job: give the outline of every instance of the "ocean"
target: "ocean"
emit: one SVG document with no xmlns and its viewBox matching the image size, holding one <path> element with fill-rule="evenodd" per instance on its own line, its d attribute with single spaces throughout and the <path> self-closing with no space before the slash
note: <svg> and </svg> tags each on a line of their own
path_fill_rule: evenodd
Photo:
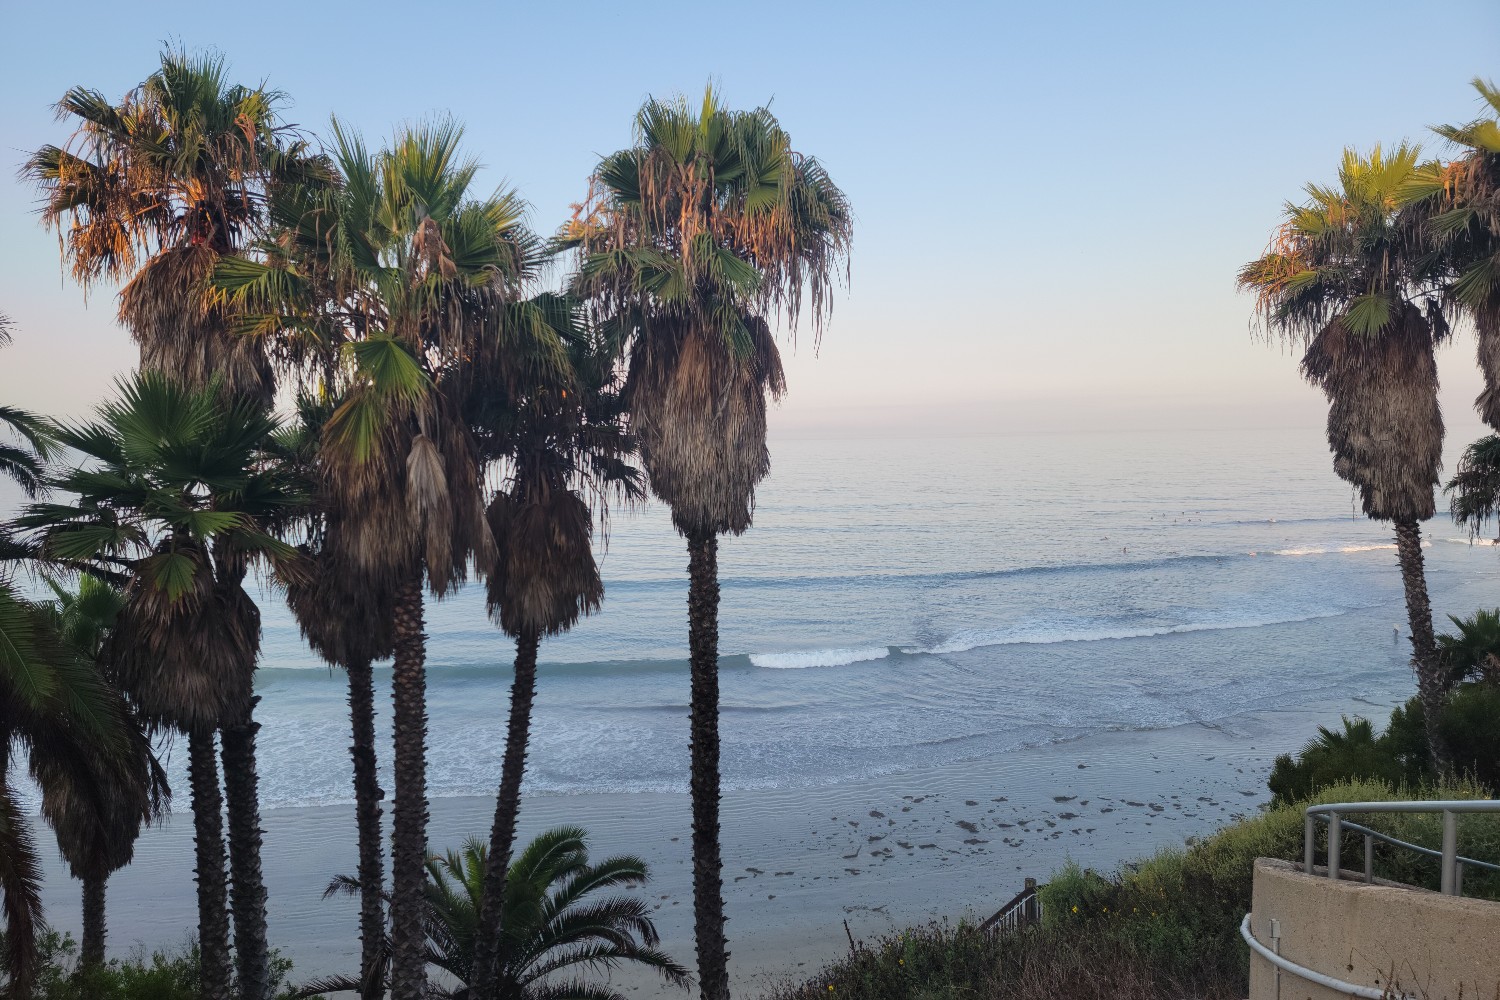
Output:
<svg viewBox="0 0 1500 1000">
<path fill-rule="evenodd" d="M 751 531 L 721 543 L 722 771 L 727 789 L 818 787 L 975 760 L 1113 731 L 1164 729 L 1194 722 L 1230 730 L 1250 713 L 1315 706 L 1381 716 L 1414 692 L 1400 580 L 1389 526 L 1365 520 L 1347 486 L 1335 477 L 1320 433 L 1309 431 L 1185 431 L 924 438 L 777 440 Z M 607 590 L 603 611 L 542 646 L 526 791 L 554 793 L 684 790 L 687 776 L 686 550 L 659 504 L 611 514 L 602 565 Z M 427 607 L 430 796 L 491 795 L 499 778 L 513 645 L 485 616 L 481 585 Z M 266 808 L 342 803 L 351 800 L 344 679 L 308 650 L 280 599 L 263 595 L 264 642 L 259 681 L 261 791 Z M 1439 516 L 1426 524 L 1428 575 L 1438 619 L 1500 602 L 1500 555 Z M 389 670 L 378 670 L 382 767 L 389 762 Z M 184 789 L 185 747 L 179 747 L 169 766 Z M 1313 734 L 1286 733 L 1287 750 Z"/>
</svg>

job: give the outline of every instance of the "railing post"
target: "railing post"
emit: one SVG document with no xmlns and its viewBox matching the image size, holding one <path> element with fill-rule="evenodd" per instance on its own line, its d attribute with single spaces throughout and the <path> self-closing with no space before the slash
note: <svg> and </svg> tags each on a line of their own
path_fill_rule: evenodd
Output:
<svg viewBox="0 0 1500 1000">
<path fill-rule="evenodd" d="M 1341 818 L 1338 812 L 1329 812 L 1328 850 L 1328 878 L 1335 880 L 1340 879 L 1341 833 Z"/>
<path fill-rule="evenodd" d="M 1038 918 L 1037 880 L 1032 877 L 1027 877 L 1024 882 L 1024 889 L 1028 894 L 1023 906 L 1023 923 L 1029 924 L 1036 923 Z"/>
<path fill-rule="evenodd" d="M 1370 834 L 1366 833 L 1364 836 L 1364 870 L 1365 880 L 1367 884 L 1373 884 L 1374 837 Z"/>
<path fill-rule="evenodd" d="M 1316 819 L 1312 813 L 1306 813 L 1304 825 L 1304 874 L 1311 876 L 1314 870 L 1315 827 Z"/>
<path fill-rule="evenodd" d="M 1440 890 L 1443 894 L 1456 895 L 1458 891 L 1456 883 L 1457 877 L 1457 814 L 1450 810 L 1444 810 L 1442 814 L 1443 825 Z"/>
</svg>

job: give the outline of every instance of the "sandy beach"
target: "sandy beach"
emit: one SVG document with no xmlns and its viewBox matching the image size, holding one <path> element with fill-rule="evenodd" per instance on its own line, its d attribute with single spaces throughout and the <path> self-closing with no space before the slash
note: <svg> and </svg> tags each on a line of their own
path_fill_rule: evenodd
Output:
<svg viewBox="0 0 1500 1000">
<path fill-rule="evenodd" d="M 1227 727 L 1188 725 L 1166 730 L 1122 731 L 981 760 L 825 788 L 731 792 L 725 796 L 723 811 L 725 876 L 732 972 L 738 989 L 752 992 L 776 979 L 806 975 L 849 947 L 843 921 L 859 939 L 929 920 L 986 916 L 1018 891 L 1026 875 L 1042 878 L 1069 859 L 1103 869 L 1208 832 L 1257 808 L 1267 797 L 1264 781 L 1273 756 L 1306 740 L 1316 724 L 1338 719 L 1337 706 L 1242 716 Z M 329 876 L 356 867 L 351 806 L 267 810 L 263 820 L 273 942 L 294 962 L 296 978 L 352 970 L 358 962 L 354 901 L 320 899 Z M 653 898 L 665 950 L 690 966 L 693 959 L 688 798 L 677 793 L 534 795 L 523 801 L 522 837 L 564 822 L 587 828 L 596 854 L 630 852 L 646 858 L 655 879 L 641 891 Z M 145 833 L 134 863 L 109 882 L 112 951 L 182 942 L 195 922 L 190 815 L 182 808 L 164 825 Z M 486 832 L 493 802 L 478 797 L 433 800 L 430 842 L 439 850 Z M 51 851 L 44 898 L 54 927 L 78 933 L 76 889 Z M 628 992 L 650 995 L 660 989 L 654 981 L 629 975 L 615 979 Z"/>
</svg>

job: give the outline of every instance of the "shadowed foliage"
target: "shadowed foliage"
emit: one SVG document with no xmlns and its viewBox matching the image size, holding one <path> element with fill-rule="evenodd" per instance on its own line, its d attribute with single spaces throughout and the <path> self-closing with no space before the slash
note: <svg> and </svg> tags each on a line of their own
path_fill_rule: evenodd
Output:
<svg viewBox="0 0 1500 1000">
<path fill-rule="evenodd" d="M 51 444 L 45 421 L 23 409 L 0 403 L 0 430 L 5 433 L 0 438 L 0 475 L 16 483 L 29 498 L 35 499 L 43 487 L 45 464 L 51 456 Z M 0 349 L 10 345 L 12 324 L 8 316 L 0 313 Z"/>
<path fill-rule="evenodd" d="M 1285 219 L 1266 254 L 1241 269 L 1239 287 L 1255 293 L 1257 314 L 1267 329 L 1304 348 L 1302 374 L 1323 392 L 1329 403 L 1327 434 L 1336 473 L 1356 489 L 1367 517 L 1394 522 L 1419 690 L 1430 719 L 1439 719 L 1446 685 L 1435 642 L 1424 571 L 1419 522 L 1434 515 L 1444 427 L 1438 403 L 1435 346 L 1449 336 L 1449 327 L 1432 293 L 1434 276 L 1430 257 L 1410 244 L 1398 218 L 1399 198 L 1418 170 L 1419 148 L 1403 144 L 1387 152 L 1377 146 L 1367 157 L 1346 150 L 1336 187 L 1307 185 L 1308 202 L 1286 206 Z M 1429 729 L 1433 758 L 1447 761 L 1436 726 Z"/>
</svg>

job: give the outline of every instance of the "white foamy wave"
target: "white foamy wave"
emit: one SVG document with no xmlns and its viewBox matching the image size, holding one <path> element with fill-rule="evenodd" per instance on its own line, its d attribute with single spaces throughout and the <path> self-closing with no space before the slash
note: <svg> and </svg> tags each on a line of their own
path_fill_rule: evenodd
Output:
<svg viewBox="0 0 1500 1000">
<path fill-rule="evenodd" d="M 1320 555 L 1334 553 L 1344 554 L 1377 551 L 1394 550 L 1398 547 L 1393 543 L 1380 543 L 1376 544 L 1349 545 L 1333 548 L 1317 547 L 1295 548 L 1275 550 L 1268 554 L 1279 556 L 1297 556 Z M 1424 540 L 1422 544 L 1424 548 L 1430 548 L 1433 543 L 1429 540 Z M 1252 555 L 1257 553 L 1248 553 Z"/>
<path fill-rule="evenodd" d="M 1071 627 L 993 630 L 964 630 L 935 646 L 903 648 L 902 652 L 908 654 L 954 654 L 991 646 L 1034 644 L 1042 645 L 1066 642 L 1089 642 L 1143 638 L 1194 632 L 1256 628 L 1336 617 L 1348 613 L 1345 609 L 1320 612 L 1299 616 L 1171 625 L 1144 626 L 1139 628 L 1093 629 Z"/>
<path fill-rule="evenodd" d="M 832 667 L 882 659 L 890 654 L 889 646 L 857 648 L 840 648 L 774 653 L 758 653 L 749 655 L 750 662 L 757 667 L 776 669 L 802 669 L 816 667 Z"/>
<path fill-rule="evenodd" d="M 1500 545 L 1500 538 L 1495 539 L 1479 538 L 1474 539 L 1466 538 L 1448 538 L 1444 540 L 1450 543 L 1477 546 L 1495 546 Z"/>
</svg>

